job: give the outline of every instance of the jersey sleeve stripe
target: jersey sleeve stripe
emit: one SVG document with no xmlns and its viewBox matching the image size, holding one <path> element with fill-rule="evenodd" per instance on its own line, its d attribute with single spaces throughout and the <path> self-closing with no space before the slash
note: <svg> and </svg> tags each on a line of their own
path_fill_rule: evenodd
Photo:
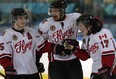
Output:
<svg viewBox="0 0 116 79">
<path fill-rule="evenodd" d="M 1 54 L 0 57 L 0 59 L 6 57 L 12 57 L 11 54 Z"/>
<path fill-rule="evenodd" d="M 102 55 L 106 55 L 115 54 L 114 52 L 116 51 L 112 50 L 109 50 L 111 51 L 106 51 L 102 52 Z"/>
<path fill-rule="evenodd" d="M 43 48 L 45 45 L 45 43 L 43 43 L 37 47 L 40 49 Z"/>
</svg>

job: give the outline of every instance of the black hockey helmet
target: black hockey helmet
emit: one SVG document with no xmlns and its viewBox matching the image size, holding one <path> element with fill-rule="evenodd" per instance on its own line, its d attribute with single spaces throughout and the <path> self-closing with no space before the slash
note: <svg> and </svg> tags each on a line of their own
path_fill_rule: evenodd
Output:
<svg viewBox="0 0 116 79">
<path fill-rule="evenodd" d="M 77 26 L 80 21 L 86 26 L 86 25 L 90 25 L 91 23 L 92 18 L 94 17 L 89 14 L 83 14 L 78 18 L 77 18 L 76 22 Z"/>
<path fill-rule="evenodd" d="M 20 16 L 24 16 L 25 15 L 27 19 L 27 12 L 22 8 L 15 8 L 13 9 L 12 10 L 11 14 L 13 19 L 15 20 Z"/>
<path fill-rule="evenodd" d="M 91 29 L 91 33 L 94 34 L 98 32 L 102 29 L 103 25 L 103 22 L 101 18 L 99 17 L 93 17 L 93 19 L 91 21 L 91 25 L 92 25 Z"/>
<path fill-rule="evenodd" d="M 49 7 L 50 8 L 66 8 L 67 6 L 66 2 L 62 0 L 56 0 L 52 1 Z"/>
<path fill-rule="evenodd" d="M 49 14 L 51 14 L 51 10 L 50 9 L 53 8 L 58 8 L 60 11 L 61 15 L 64 15 L 65 13 L 65 9 L 67 6 L 66 2 L 63 0 L 53 0 L 49 6 L 49 10 Z"/>
<path fill-rule="evenodd" d="M 86 26 L 84 27 L 88 27 L 87 28 L 91 26 L 90 30 L 89 31 L 89 35 L 90 33 L 94 34 L 98 32 L 102 29 L 103 23 L 101 19 L 102 18 L 96 17 L 91 16 L 93 15 L 87 14 L 82 14 L 76 21 L 77 26 L 79 22 L 81 22 Z"/>
</svg>

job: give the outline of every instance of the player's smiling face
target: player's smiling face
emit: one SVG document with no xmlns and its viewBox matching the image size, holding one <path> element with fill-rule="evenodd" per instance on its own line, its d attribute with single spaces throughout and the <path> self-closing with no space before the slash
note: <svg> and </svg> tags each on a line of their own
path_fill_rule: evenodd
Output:
<svg viewBox="0 0 116 79">
<path fill-rule="evenodd" d="M 24 28 L 26 26 L 27 20 L 25 15 L 23 16 L 19 16 L 16 21 L 15 24 L 17 27 L 17 31 L 19 28 L 19 30 Z"/>
<path fill-rule="evenodd" d="M 50 12 L 53 17 L 54 20 L 57 21 L 60 19 L 60 12 L 58 8 L 51 8 Z"/>
<path fill-rule="evenodd" d="M 85 35 L 89 34 L 88 33 L 89 28 L 88 28 L 81 22 L 79 22 L 79 28 L 81 32 Z"/>
</svg>

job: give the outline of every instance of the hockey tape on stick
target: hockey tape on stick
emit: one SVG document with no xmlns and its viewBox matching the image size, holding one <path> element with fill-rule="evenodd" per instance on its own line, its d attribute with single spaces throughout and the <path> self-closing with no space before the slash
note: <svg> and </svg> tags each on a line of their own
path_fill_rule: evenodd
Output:
<svg viewBox="0 0 116 79">
<path fill-rule="evenodd" d="M 40 77 L 40 79 L 43 79 L 42 73 L 39 73 Z"/>
<path fill-rule="evenodd" d="M 4 74 L 0 72 L 0 76 L 4 77 L 5 79 L 5 75 Z"/>
</svg>

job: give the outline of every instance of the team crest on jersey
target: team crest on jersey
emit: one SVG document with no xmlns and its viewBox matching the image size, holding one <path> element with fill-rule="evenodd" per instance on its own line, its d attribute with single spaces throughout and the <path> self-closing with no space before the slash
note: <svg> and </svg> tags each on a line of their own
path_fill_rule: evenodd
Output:
<svg viewBox="0 0 116 79">
<path fill-rule="evenodd" d="M 51 25 L 53 26 L 50 26 L 50 30 L 53 31 L 56 29 L 55 25 Z"/>
<path fill-rule="evenodd" d="M 17 40 L 19 38 L 14 34 L 12 37 L 13 40 Z"/>
</svg>

